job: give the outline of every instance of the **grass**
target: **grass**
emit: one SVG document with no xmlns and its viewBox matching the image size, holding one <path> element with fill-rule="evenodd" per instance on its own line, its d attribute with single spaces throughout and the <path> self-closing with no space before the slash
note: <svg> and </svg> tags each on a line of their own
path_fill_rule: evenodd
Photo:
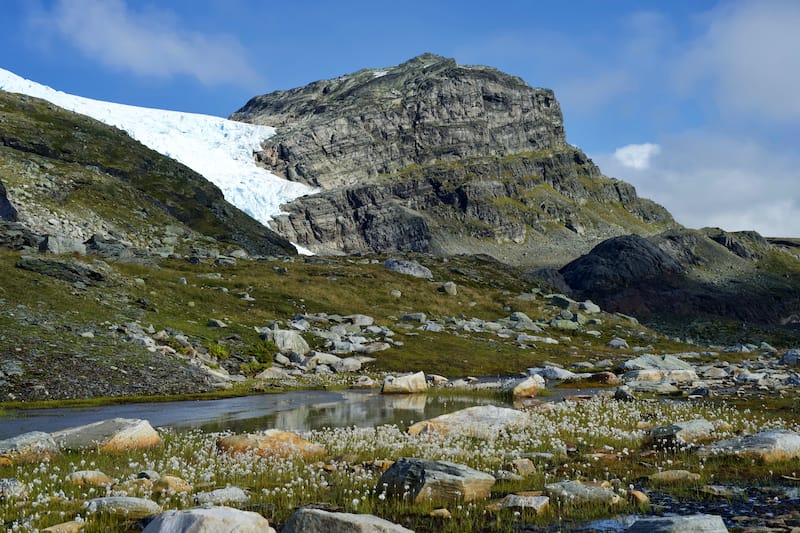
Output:
<svg viewBox="0 0 800 533">
<path fill-rule="evenodd" d="M 26 500 L 0 502 L 0 514 L 8 531 L 22 531 L 49 526 L 78 516 L 86 521 L 84 532 L 123 531 L 135 525 L 131 521 L 88 513 L 81 502 L 104 495 L 133 495 L 152 498 L 165 508 L 193 507 L 193 494 L 227 486 L 243 487 L 250 496 L 245 508 L 259 510 L 279 530 L 297 506 L 324 502 L 329 508 L 377 515 L 419 531 L 512 531 L 519 525 L 548 527 L 557 524 L 575 524 L 638 510 L 623 497 L 629 485 L 667 492 L 677 497 L 700 499 L 699 487 L 708 483 L 763 486 L 785 483 L 782 477 L 800 471 L 800 459 L 763 466 L 722 457 L 701 460 L 688 449 L 650 451 L 642 447 L 643 423 L 650 425 L 703 416 L 715 422 L 722 437 L 769 427 L 799 428 L 797 420 L 779 420 L 725 406 L 679 402 L 622 404 L 597 398 L 591 401 L 555 403 L 552 409 L 532 411 L 527 421 L 512 431 L 493 431 L 482 428 L 456 427 L 446 434 L 407 435 L 401 427 L 388 425 L 372 428 L 333 428 L 307 432 L 304 437 L 324 445 L 327 451 L 323 458 L 231 456 L 217 453 L 214 445 L 220 433 L 162 431 L 163 442 L 158 448 L 131 451 L 121 455 L 101 454 L 95 451 L 72 452 L 42 464 L 0 466 L 0 477 L 15 477 L 28 484 L 30 494 Z M 556 452 L 553 461 L 539 462 L 532 473 L 519 480 L 496 482 L 490 500 L 470 503 L 433 503 L 417 504 L 381 496 L 380 471 L 375 462 L 407 457 L 454 461 L 489 473 L 505 467 L 509 459 L 540 451 Z M 622 495 L 623 503 L 611 507 L 603 505 L 553 505 L 543 516 L 496 509 L 493 504 L 511 492 L 543 490 L 546 484 L 563 480 L 606 481 Z M 179 476 L 194 486 L 193 493 L 156 496 L 135 477 L 144 470 Z M 68 472 L 99 469 L 117 480 L 111 488 L 74 487 L 63 481 Z M 655 471 L 679 468 L 701 473 L 702 481 L 655 487 L 644 479 Z M 444 505 L 453 514 L 450 520 L 433 519 L 428 512 Z M 594 460 L 590 454 L 601 449 L 608 457 Z"/>
</svg>

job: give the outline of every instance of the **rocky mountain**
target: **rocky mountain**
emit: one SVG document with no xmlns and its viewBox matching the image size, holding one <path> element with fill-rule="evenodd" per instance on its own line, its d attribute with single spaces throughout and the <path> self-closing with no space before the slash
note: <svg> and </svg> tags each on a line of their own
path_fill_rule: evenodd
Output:
<svg viewBox="0 0 800 533">
<path fill-rule="evenodd" d="M 0 216 L 4 221 L 0 232 L 5 245 L 13 248 L 34 245 L 48 237 L 51 243 L 59 241 L 58 251 L 75 251 L 96 235 L 95 243 L 109 239 L 128 249 L 167 255 L 182 250 L 189 253 L 192 248 L 241 248 L 254 255 L 292 255 L 296 253 L 291 244 L 225 200 L 219 188 L 191 169 L 140 144 L 123 131 L 33 97 L 0 91 L 0 184 Z"/>
<path fill-rule="evenodd" d="M 395 250 L 453 254 L 482 252 L 515 264 L 564 264 L 608 237 L 632 233 L 650 235 L 676 225 L 667 211 L 652 202 L 639 198 L 631 185 L 605 177 L 586 155 L 566 142 L 561 109 L 551 90 L 530 87 L 521 79 L 488 67 L 459 65 L 453 60 L 426 53 L 391 69 L 367 70 L 298 88 L 255 97 L 230 118 L 277 127 L 278 133 L 267 141 L 258 157 L 262 164 L 280 176 L 323 188 L 321 193 L 296 200 L 285 207 L 289 215 L 278 216 L 273 226 L 279 233 L 317 253 L 329 254 Z"/>
</svg>

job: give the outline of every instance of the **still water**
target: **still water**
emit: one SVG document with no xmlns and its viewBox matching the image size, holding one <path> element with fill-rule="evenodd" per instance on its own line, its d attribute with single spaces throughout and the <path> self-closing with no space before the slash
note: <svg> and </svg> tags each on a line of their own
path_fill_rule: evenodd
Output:
<svg viewBox="0 0 800 533">
<path fill-rule="evenodd" d="M 271 428 L 298 431 L 331 427 L 370 427 L 383 424 L 406 424 L 476 405 L 487 404 L 501 405 L 500 400 L 467 396 L 383 395 L 374 391 L 294 391 L 282 393 L 213 400 L 183 401 L 33 410 L 13 410 L 0 419 L 0 440 L 31 431 L 52 432 L 69 427 L 87 424 L 111 418 L 140 418 L 148 420 L 154 427 L 170 427 L 178 430 L 201 429 L 208 431 L 230 430 L 236 432 L 256 431 Z"/>
</svg>

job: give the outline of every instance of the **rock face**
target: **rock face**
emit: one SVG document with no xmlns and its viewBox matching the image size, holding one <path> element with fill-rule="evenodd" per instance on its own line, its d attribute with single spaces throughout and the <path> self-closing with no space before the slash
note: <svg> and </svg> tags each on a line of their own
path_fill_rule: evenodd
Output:
<svg viewBox="0 0 800 533">
<path fill-rule="evenodd" d="M 281 91 L 253 98 L 230 118 L 279 128 L 258 156 L 264 165 L 287 178 L 321 187 L 324 191 L 286 205 L 288 215 L 274 221 L 277 232 L 317 253 L 408 251 L 454 253 L 489 253 L 506 261 L 522 263 L 557 253 L 572 258 L 608 236 L 673 225 L 672 219 L 663 208 L 639 199 L 631 185 L 602 177 L 596 166 L 581 152 L 567 144 L 560 107 L 551 90 L 530 87 L 523 80 L 488 67 L 459 65 L 453 60 L 426 53 L 393 68 L 363 71 L 288 91 Z M 622 217 L 588 215 L 583 205 L 593 201 L 626 212 Z M 548 253 L 542 253 L 541 245 L 549 245 Z"/>
<path fill-rule="evenodd" d="M 232 115 L 231 119 L 276 126 L 279 132 L 262 154 L 262 161 L 289 178 L 322 187 L 347 185 L 415 165 L 429 164 L 436 160 L 455 160 L 485 155 L 488 147 L 501 155 L 564 146 L 565 137 L 559 104 L 550 90 L 531 88 L 520 79 L 486 67 L 459 66 L 453 59 L 425 54 L 396 67 L 379 71 L 365 70 L 332 80 L 316 82 L 306 87 L 257 96 Z M 360 152 L 368 147 L 367 158 L 362 159 Z"/>
<path fill-rule="evenodd" d="M 56 443 L 63 449 L 70 450 L 96 449 L 102 452 L 122 452 L 134 449 L 148 448 L 160 445 L 161 439 L 159 435 L 146 420 L 117 418 L 102 421 L 91 424 L 65 429 L 51 434 Z"/>
<path fill-rule="evenodd" d="M 411 530 L 373 515 L 345 513 L 335 513 L 317 509 L 298 509 L 290 518 L 286 525 L 282 530 L 282 533 L 301 533 L 314 532 L 337 533 L 411 533 Z"/>
<path fill-rule="evenodd" d="M 379 492 L 385 491 L 388 497 L 409 498 L 416 503 L 431 501 L 436 502 L 446 501 L 457 502 L 462 501 L 467 502 L 489 498 L 491 488 L 495 482 L 495 477 L 459 464 L 443 461 L 435 461 L 400 458 L 381 477 L 375 489 Z"/>
<path fill-rule="evenodd" d="M 225 531 L 235 531 L 239 533 L 274 533 L 275 529 L 271 528 L 267 519 L 255 512 L 244 511 L 228 507 L 213 507 L 182 510 L 171 510 L 160 514 L 148 524 L 143 533 L 191 532 L 196 533 L 215 533 Z"/>
</svg>

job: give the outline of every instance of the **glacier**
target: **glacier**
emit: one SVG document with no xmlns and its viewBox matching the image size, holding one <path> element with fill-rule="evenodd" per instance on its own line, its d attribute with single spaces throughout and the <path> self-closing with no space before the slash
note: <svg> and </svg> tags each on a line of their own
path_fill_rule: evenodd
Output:
<svg viewBox="0 0 800 533">
<path fill-rule="evenodd" d="M 262 142 L 275 134 L 275 128 L 243 123 L 208 115 L 147 108 L 90 99 L 65 93 L 21 77 L 0 67 L 0 89 L 43 99 L 68 110 L 91 117 L 106 124 L 122 129 L 142 144 L 191 168 L 219 187 L 228 201 L 265 225 L 275 216 L 281 213 L 280 206 L 302 196 L 318 192 L 314 188 L 281 178 L 258 166 L 255 161 L 254 151 L 259 150 Z"/>
</svg>

